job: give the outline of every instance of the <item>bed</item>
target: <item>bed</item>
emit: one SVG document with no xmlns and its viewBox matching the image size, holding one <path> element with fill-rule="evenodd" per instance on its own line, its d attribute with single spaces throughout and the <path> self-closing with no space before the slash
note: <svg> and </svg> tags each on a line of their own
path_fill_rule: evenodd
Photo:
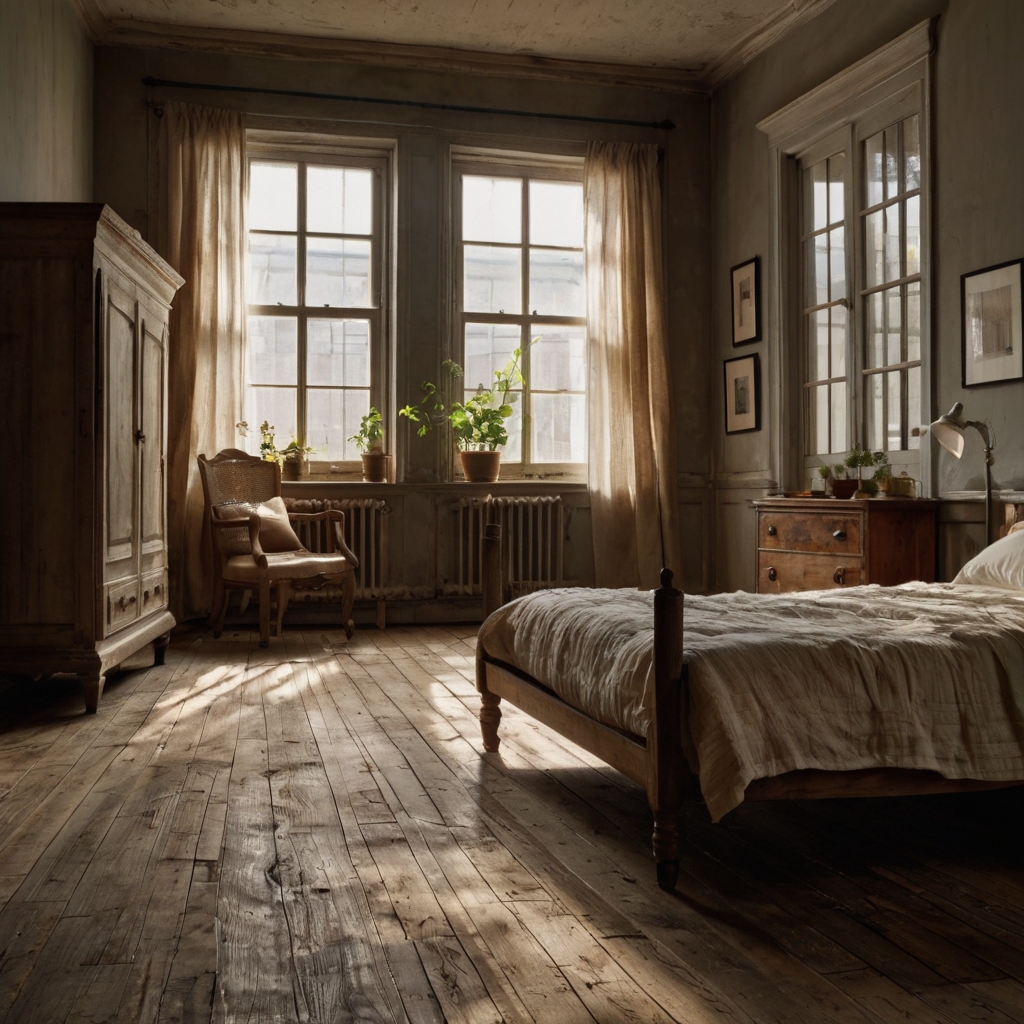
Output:
<svg viewBox="0 0 1024 1024">
<path fill-rule="evenodd" d="M 666 569 L 655 592 L 579 590 L 543 591 L 503 604 L 499 527 L 487 526 L 484 541 L 484 602 L 487 615 L 477 642 L 477 678 L 484 749 L 498 751 L 501 701 L 506 699 L 644 786 L 653 814 L 653 849 L 659 885 L 674 889 L 679 867 L 681 801 L 686 795 L 702 796 L 714 821 L 747 800 L 926 794 L 995 788 L 1024 783 L 1024 530 L 999 541 L 969 563 L 954 583 L 852 588 L 800 594 L 685 596 Z"/>
</svg>

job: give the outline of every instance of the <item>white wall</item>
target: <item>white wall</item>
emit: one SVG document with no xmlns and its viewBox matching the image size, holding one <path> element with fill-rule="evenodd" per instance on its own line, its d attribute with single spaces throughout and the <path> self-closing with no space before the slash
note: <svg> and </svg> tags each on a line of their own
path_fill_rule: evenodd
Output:
<svg viewBox="0 0 1024 1024">
<path fill-rule="evenodd" d="M 92 85 L 93 71 L 92 46 L 71 0 L 0 0 L 0 201 L 56 201 L 83 202 L 92 201 L 93 123 Z"/>
</svg>

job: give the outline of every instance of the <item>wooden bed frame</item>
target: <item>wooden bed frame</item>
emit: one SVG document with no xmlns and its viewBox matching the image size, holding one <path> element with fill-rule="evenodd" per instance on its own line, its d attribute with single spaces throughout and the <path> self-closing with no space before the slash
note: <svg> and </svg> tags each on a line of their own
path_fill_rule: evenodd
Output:
<svg viewBox="0 0 1024 1024">
<path fill-rule="evenodd" d="M 684 742 L 691 745 L 688 726 L 688 669 L 683 650 L 683 592 L 672 586 L 672 571 L 662 569 L 661 587 L 654 591 L 654 683 L 651 725 L 645 738 L 600 723 L 561 699 L 549 688 L 507 664 L 488 658 L 478 643 L 476 659 L 476 684 L 481 695 L 480 722 L 485 751 L 496 752 L 499 746 L 500 701 L 504 699 L 606 762 L 645 788 L 654 819 L 652 843 L 659 886 L 672 890 L 678 877 L 681 847 L 681 804 L 684 796 L 700 796 L 699 783 L 686 756 Z M 750 782 L 744 800 L 804 799 L 919 795 L 1005 788 L 1022 783 L 946 779 L 934 771 L 880 768 L 845 772 L 802 770 Z M 505 586 L 501 578 L 500 527 L 490 524 L 484 528 L 482 569 L 485 617 L 505 603 Z"/>
</svg>

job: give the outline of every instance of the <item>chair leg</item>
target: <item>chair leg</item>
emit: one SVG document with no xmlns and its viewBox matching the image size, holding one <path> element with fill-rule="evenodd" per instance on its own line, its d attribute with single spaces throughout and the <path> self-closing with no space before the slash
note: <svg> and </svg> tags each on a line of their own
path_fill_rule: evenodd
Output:
<svg viewBox="0 0 1024 1024">
<path fill-rule="evenodd" d="M 347 637 L 351 638 L 354 632 L 354 622 L 352 618 L 355 596 L 355 572 L 349 571 L 342 580 L 342 621 Z"/>
<path fill-rule="evenodd" d="M 275 635 L 280 639 L 282 635 L 282 628 L 283 618 L 289 602 L 291 591 L 291 584 L 287 581 L 283 581 L 278 584 L 276 589 L 277 595 L 277 607 L 276 612 Z"/>
<path fill-rule="evenodd" d="M 245 612 L 251 600 L 252 594 L 252 590 L 247 588 L 248 589 L 243 590 L 241 594 L 239 610 L 239 615 L 243 615 Z"/>
<path fill-rule="evenodd" d="M 259 621 L 260 647 L 265 648 L 269 647 L 270 627 L 270 601 L 271 589 L 269 577 L 261 576 L 259 584 Z"/>
</svg>

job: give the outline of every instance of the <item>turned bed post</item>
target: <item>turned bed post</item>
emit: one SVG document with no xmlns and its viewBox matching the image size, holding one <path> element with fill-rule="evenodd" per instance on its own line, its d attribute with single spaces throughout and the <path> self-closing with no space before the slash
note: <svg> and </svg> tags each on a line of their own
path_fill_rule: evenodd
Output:
<svg viewBox="0 0 1024 1024">
<path fill-rule="evenodd" d="M 683 658 L 683 592 L 672 586 L 673 573 L 667 567 L 661 571 L 661 586 L 654 593 L 654 698 L 651 710 L 651 723 L 647 736 L 647 793 L 654 820 L 652 843 L 659 885 L 666 890 L 674 889 L 678 877 L 680 858 L 680 819 L 683 775 L 688 770 L 684 758 L 681 733 L 681 694 L 685 669 Z"/>
<path fill-rule="evenodd" d="M 503 603 L 502 597 L 500 525 L 489 523 L 484 528 L 482 543 L 481 566 L 483 605 L 483 614 L 485 619 Z M 486 752 L 496 752 L 499 747 L 498 727 L 501 719 L 500 698 L 487 689 L 482 645 L 477 645 L 476 673 L 477 688 L 481 696 L 480 720 L 483 743 Z"/>
</svg>

